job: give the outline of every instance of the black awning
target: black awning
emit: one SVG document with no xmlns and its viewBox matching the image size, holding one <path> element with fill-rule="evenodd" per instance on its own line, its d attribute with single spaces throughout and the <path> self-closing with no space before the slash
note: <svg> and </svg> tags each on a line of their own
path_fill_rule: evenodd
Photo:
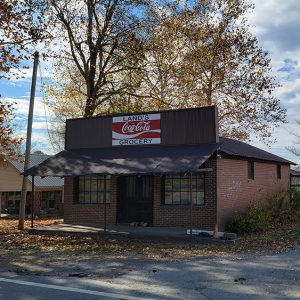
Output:
<svg viewBox="0 0 300 300">
<path fill-rule="evenodd" d="M 170 174 L 190 172 L 200 172 L 203 165 L 219 147 L 219 144 L 204 144 L 202 145 L 189 145 L 134 147 L 135 146 L 92 149 L 84 149 L 67 151 L 63 151 L 48 159 L 42 163 L 27 170 L 24 174 L 36 176 L 55 176 L 60 177 L 99 174 L 113 175 L 140 174 Z"/>
</svg>

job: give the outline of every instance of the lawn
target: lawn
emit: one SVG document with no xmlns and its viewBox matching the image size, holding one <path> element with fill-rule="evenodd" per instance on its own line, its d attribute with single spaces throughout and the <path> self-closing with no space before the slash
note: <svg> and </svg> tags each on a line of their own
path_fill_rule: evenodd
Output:
<svg viewBox="0 0 300 300">
<path fill-rule="evenodd" d="M 14 219 L 0 219 L 0 261 L 24 260 L 44 258 L 62 260 L 68 259 L 74 255 L 86 258 L 93 257 L 113 258 L 127 256 L 134 257 L 158 259 L 179 259 L 210 255 L 224 255 L 237 252 L 241 253 L 258 252 L 280 252 L 292 248 L 300 247 L 300 214 L 291 219 L 275 226 L 263 234 L 242 236 L 236 244 L 222 243 L 218 244 L 207 243 L 207 241 L 195 237 L 188 241 L 186 240 L 182 241 L 167 239 L 143 239 L 126 236 L 122 236 L 105 234 L 98 234 L 93 236 L 65 234 L 63 235 L 33 235 L 29 234 L 28 229 L 21 231 L 17 230 L 18 221 Z M 61 219 L 50 218 L 52 219 L 41 219 L 35 221 L 35 226 L 45 226 L 61 222 Z M 26 220 L 26 228 L 30 228 L 30 221 Z"/>
</svg>

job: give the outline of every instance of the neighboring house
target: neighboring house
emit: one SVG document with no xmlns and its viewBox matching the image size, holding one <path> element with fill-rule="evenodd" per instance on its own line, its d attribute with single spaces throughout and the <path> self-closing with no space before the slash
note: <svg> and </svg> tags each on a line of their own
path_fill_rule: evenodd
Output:
<svg viewBox="0 0 300 300">
<path fill-rule="evenodd" d="M 14 213 L 12 214 L 19 213 L 19 209 L 21 196 L 22 182 L 22 177 L 19 173 L 23 172 L 23 163 L 20 159 L 14 160 L 10 159 L 6 161 L 0 159 L 0 202 L 1 212 Z M 47 177 L 43 178 L 39 177 L 35 177 L 34 184 L 35 193 L 34 202 L 34 211 L 36 215 L 51 213 L 49 214 L 62 214 L 62 205 L 63 179 L 56 177 Z M 31 177 L 28 177 L 27 182 L 26 214 L 31 212 L 31 202 L 32 188 Z M 47 155 L 33 154 L 30 157 L 30 166 L 34 166 L 41 163 L 52 156 Z"/>
<path fill-rule="evenodd" d="M 121 224 L 135 222 L 146 222 L 154 226 L 180 226 L 207 229 L 213 229 L 216 223 L 223 230 L 234 213 L 245 208 L 251 203 L 257 201 L 266 201 L 267 197 L 282 188 L 290 188 L 290 161 L 244 143 L 228 138 L 219 138 L 218 114 L 216 107 L 200 108 L 109 116 L 67 120 L 66 129 L 66 149 L 39 165 L 28 170 L 28 174 L 39 176 L 65 176 L 64 209 L 64 218 L 66 223 L 103 225 L 105 218 L 109 224 Z"/>
<path fill-rule="evenodd" d="M 292 169 L 291 172 L 291 186 L 294 187 L 295 187 L 300 190 L 300 170 L 298 170 Z"/>
</svg>

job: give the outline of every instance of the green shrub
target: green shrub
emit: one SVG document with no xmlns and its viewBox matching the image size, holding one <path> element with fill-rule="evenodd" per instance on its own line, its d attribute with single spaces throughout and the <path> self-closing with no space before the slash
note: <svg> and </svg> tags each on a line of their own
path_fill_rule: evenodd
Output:
<svg viewBox="0 0 300 300">
<path fill-rule="evenodd" d="M 281 221 L 285 219 L 285 218 L 293 213 L 293 207 L 291 202 L 290 191 L 289 189 L 281 189 L 276 192 L 268 196 L 268 203 L 266 207 L 266 209 L 268 209 L 270 214 L 273 221 Z"/>
<path fill-rule="evenodd" d="M 236 213 L 231 221 L 228 226 L 228 231 L 238 233 L 236 234 L 255 233 L 260 233 L 265 231 L 270 225 L 271 217 L 269 212 L 263 204 L 259 203 L 253 203 L 244 211 Z"/>
<path fill-rule="evenodd" d="M 299 211 L 300 211 L 300 189 L 295 187 L 291 187 L 291 192 L 290 190 L 291 198 L 291 204 L 292 210 Z"/>
<path fill-rule="evenodd" d="M 253 233 L 259 233 L 263 232 L 270 227 L 270 225 L 282 222 L 292 218 L 296 213 L 300 211 L 300 190 L 295 188 L 289 189 L 282 189 L 273 194 L 269 195 L 267 199 L 268 200 L 266 204 L 259 203 L 253 203 L 244 211 L 236 213 L 228 225 L 226 229 L 229 231 L 234 232 L 238 234 Z"/>
</svg>

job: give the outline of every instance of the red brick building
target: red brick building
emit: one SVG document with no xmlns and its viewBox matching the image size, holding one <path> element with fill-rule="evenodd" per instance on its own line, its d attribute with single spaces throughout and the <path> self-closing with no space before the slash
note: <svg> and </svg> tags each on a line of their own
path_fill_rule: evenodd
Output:
<svg viewBox="0 0 300 300">
<path fill-rule="evenodd" d="M 66 126 L 66 149 L 38 166 L 30 169 L 27 174 L 37 176 L 60 176 L 65 178 L 64 201 L 64 217 L 66 223 L 96 225 L 140 222 L 156 226 L 178 226 L 190 228 L 213 229 L 216 223 L 222 230 L 233 214 L 255 201 L 264 201 L 270 193 L 274 193 L 281 188 L 288 188 L 290 183 L 290 161 L 244 143 L 229 138 L 219 138 L 217 111 L 215 107 L 120 115 L 68 120 Z"/>
</svg>

